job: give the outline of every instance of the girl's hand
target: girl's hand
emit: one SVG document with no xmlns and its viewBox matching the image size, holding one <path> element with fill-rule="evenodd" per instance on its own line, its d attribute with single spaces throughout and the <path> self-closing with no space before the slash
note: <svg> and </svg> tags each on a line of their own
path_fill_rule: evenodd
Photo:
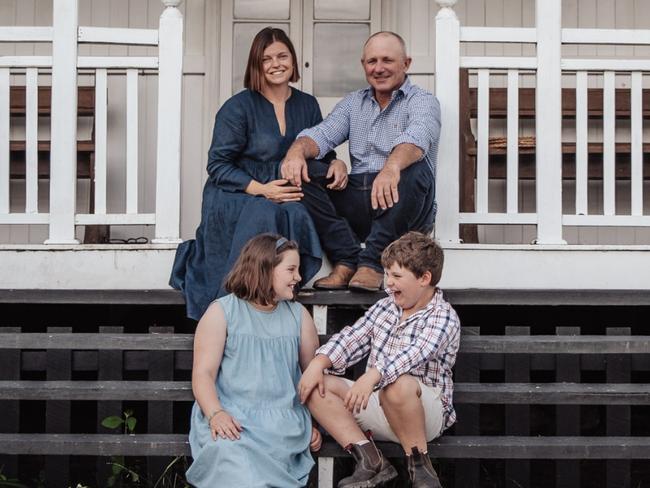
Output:
<svg viewBox="0 0 650 488">
<path fill-rule="evenodd" d="M 295 186 L 287 185 L 288 180 L 284 179 L 280 179 L 278 180 L 274 180 L 262 185 L 262 195 L 269 200 L 275 203 L 278 203 L 300 201 L 304 196 L 300 188 Z"/>
<path fill-rule="evenodd" d="M 374 368 L 369 370 L 356 381 L 348 391 L 344 399 L 344 405 L 350 412 L 358 414 L 362 409 L 366 409 L 368 404 L 369 398 L 373 391 L 375 386 L 379 381 L 381 379 L 378 371 Z"/>
<path fill-rule="evenodd" d="M 323 377 L 323 371 L 321 367 L 313 361 L 312 361 L 303 374 L 298 385 L 298 391 L 301 403 L 304 404 L 307 400 L 314 389 L 318 387 L 318 391 L 321 397 L 325 396 L 324 382 Z"/>
<path fill-rule="evenodd" d="M 317 428 L 312 426 L 312 431 L 310 445 L 310 450 L 313 452 L 320 450 L 322 443 L 322 436 L 320 432 Z"/>
<path fill-rule="evenodd" d="M 222 438 L 227 438 L 233 441 L 240 439 L 240 434 L 243 430 L 242 426 L 237 420 L 224 410 L 222 410 L 210 418 L 209 425 L 211 431 L 212 439 L 216 441 L 218 436 Z"/>
</svg>

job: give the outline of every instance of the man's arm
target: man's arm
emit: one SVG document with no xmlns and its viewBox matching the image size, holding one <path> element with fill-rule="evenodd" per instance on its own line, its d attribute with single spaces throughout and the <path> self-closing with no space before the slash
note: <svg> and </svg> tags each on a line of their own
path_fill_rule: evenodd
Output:
<svg viewBox="0 0 650 488">
<path fill-rule="evenodd" d="M 315 158 L 319 155 L 319 150 L 318 146 L 314 140 L 307 136 L 301 136 L 291 145 L 280 167 L 280 173 L 282 178 L 287 180 L 294 186 L 300 187 L 303 181 L 310 182 L 308 175 L 306 160 Z"/>
<path fill-rule="evenodd" d="M 407 107 L 409 119 L 408 125 L 399 137 L 394 141 L 392 150 L 382 170 L 375 179 L 371 194 L 371 202 L 374 210 L 379 207 L 385 210 L 399 201 L 398 187 L 401 171 L 424 158 L 431 148 L 437 146 L 440 134 L 440 108 L 437 99 L 429 93 L 423 91 L 413 96 L 408 102 Z"/>
</svg>

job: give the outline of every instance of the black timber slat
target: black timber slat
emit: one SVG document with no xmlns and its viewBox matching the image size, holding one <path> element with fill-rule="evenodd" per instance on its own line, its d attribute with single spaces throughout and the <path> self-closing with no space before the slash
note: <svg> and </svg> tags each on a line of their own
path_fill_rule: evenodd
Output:
<svg viewBox="0 0 650 488">
<path fill-rule="evenodd" d="M 466 353 L 530 354 L 647 354 L 650 350 L 650 336 L 642 335 L 602 336 L 574 336 L 560 337 L 553 335 L 533 335 L 524 339 L 518 336 L 484 335 L 480 336 L 462 336 L 459 352 Z M 30 333 L 16 334 L 0 333 L 0 349 L 82 349 L 161 350 L 192 350 L 193 334 L 172 334 L 165 336 L 158 334 L 108 334 L 84 333 L 64 334 Z"/>
<path fill-rule="evenodd" d="M 71 408 L 70 401 L 56 399 L 46 401 L 45 424 L 46 433 L 65 433 L 70 432 L 71 422 Z M 46 356 L 47 360 L 46 381 L 54 380 L 63 381 L 71 379 L 72 363 L 72 355 L 70 350 L 53 349 L 47 351 Z M 68 453 L 64 451 L 58 451 L 66 454 L 49 456 L 45 460 L 45 478 L 51 486 L 67 486 L 70 470 Z M 48 334 L 63 334 L 68 335 L 71 331 L 71 327 L 47 327 Z"/>
<path fill-rule="evenodd" d="M 650 437 L 559 437 L 495 436 L 446 436 L 429 444 L 428 449 L 430 456 L 434 458 L 506 459 L 650 459 Z M 45 455 L 58 452 L 66 452 L 72 455 L 89 455 L 110 456 L 115 455 L 138 456 L 166 456 L 191 455 L 186 434 L 139 434 L 131 435 L 75 434 L 0 434 L 0 453 L 19 455 Z M 349 457 L 348 453 L 334 442 L 326 442 L 316 456 L 321 457 Z M 397 443 L 376 443 L 388 457 L 403 457 L 403 451 Z"/>
<path fill-rule="evenodd" d="M 97 352 L 98 361 L 97 368 L 97 377 L 99 381 L 94 383 L 101 385 L 109 381 L 115 385 L 119 385 L 123 376 L 123 352 L 119 350 L 101 350 Z M 122 416 L 123 409 L 122 404 L 123 397 L 122 395 L 107 399 L 111 401 L 98 402 L 97 407 L 97 433 L 104 434 L 119 434 L 119 429 L 113 430 L 101 425 L 102 420 L 110 416 Z M 101 486 L 102 482 L 110 477 L 112 473 L 112 466 L 103 459 L 98 459 L 96 463 L 97 468 L 96 473 L 96 478 L 97 486 Z M 101 334 L 119 334 L 123 333 L 123 327 L 113 327 L 103 326 L 98 329 Z M 58 396 L 61 398 L 65 396 L 67 391 L 78 388 L 76 382 L 72 382 L 65 391 L 63 384 Z M 49 385 L 44 385 L 40 387 L 43 391 L 47 391 Z M 84 395 L 82 399 L 89 399 L 89 395 Z"/>
<path fill-rule="evenodd" d="M 520 405 L 506 404 L 505 409 L 505 435 L 519 435 L 528 436 L 530 432 L 530 407 L 526 405 Z M 504 374 L 506 382 L 530 382 L 530 356 L 526 354 L 507 354 L 505 360 L 505 369 Z M 506 487 L 526 488 L 530 487 L 530 460 L 506 460 L 505 467 L 505 477 Z M 523 342 L 530 333 L 530 327 L 519 327 L 509 326 L 504 329 L 507 336 L 518 336 Z"/>
<path fill-rule="evenodd" d="M 609 404 L 606 408 L 606 434 L 609 436 L 621 436 L 630 435 L 631 415 L 631 411 L 629 406 L 621 405 L 610 406 Z M 629 460 L 615 460 L 607 462 L 606 470 L 607 486 L 613 488 L 630 488 L 631 484 L 630 470 L 631 465 Z M 630 381 L 630 364 L 629 357 L 625 355 L 607 356 L 606 379 L 607 383 L 621 383 Z M 622 327 L 609 327 L 605 330 L 608 336 L 624 335 L 630 333 L 630 329 Z"/>
<path fill-rule="evenodd" d="M 428 445 L 429 455 L 433 458 L 501 459 L 650 459 L 650 437 L 620 437 L 514 436 L 444 436 Z M 327 456 L 338 457 L 349 456 L 336 442 L 326 442 L 316 455 L 320 457 Z M 403 457 L 403 450 L 397 443 L 376 443 L 388 457 Z"/>
<path fill-rule="evenodd" d="M 643 290 L 507 290 L 485 289 L 454 289 L 444 291 L 446 299 L 455 305 L 499 305 L 606 306 L 650 306 L 650 294 Z M 183 294 L 176 290 L 58 290 L 36 289 L 27 290 L 3 289 L 0 293 L 0 303 L 53 304 L 110 304 L 133 305 L 184 305 Z M 329 291 L 305 289 L 298 296 L 298 301 L 308 305 L 371 305 L 386 296 L 383 292 L 371 293 L 360 293 L 347 290 Z"/>
<path fill-rule="evenodd" d="M 456 362 L 454 374 L 454 404 L 457 416 L 457 421 L 454 428 L 457 435 L 480 435 L 480 413 L 478 405 L 470 405 L 458 399 L 459 391 L 462 398 L 462 382 L 473 382 L 472 384 L 479 384 L 480 378 L 480 358 L 478 354 L 469 354 L 463 356 L 462 360 Z M 455 488 L 463 488 L 479 486 L 480 470 L 479 461 L 472 459 L 470 460 L 460 460 L 454 464 L 455 480 Z M 480 331 L 479 327 L 462 327 L 462 334 L 461 343 L 468 336 L 478 335 Z"/>
<path fill-rule="evenodd" d="M 156 399 L 153 397 L 147 404 L 147 432 L 155 434 L 165 434 L 173 432 L 173 403 Z M 148 379 L 151 381 L 172 381 L 174 377 L 174 351 L 162 350 L 148 351 L 149 360 Z M 157 479 L 164 470 L 169 461 L 163 458 L 161 458 L 147 460 L 147 470 L 149 479 Z M 171 337 L 174 331 L 174 327 L 150 327 L 149 332 L 152 334 Z"/>
<path fill-rule="evenodd" d="M 556 435 L 580 435 L 580 407 L 575 405 L 557 405 L 556 410 Z M 556 381 L 577 383 L 581 381 L 580 360 L 580 355 L 572 355 L 560 354 L 555 357 L 556 363 L 554 369 L 556 373 Z M 580 486 L 580 464 L 574 461 L 557 460 L 555 476 L 556 482 L 556 488 L 574 488 Z M 556 327 L 557 336 L 575 336 L 580 334 L 580 327 Z M 595 385 L 599 387 L 605 387 L 609 389 L 609 385 Z M 574 396 L 569 392 L 565 392 L 569 396 Z M 590 395 L 581 395 L 582 399 Z M 580 385 L 581 388 L 585 386 L 589 387 L 591 385 Z M 615 401 L 615 394 L 611 401 Z"/>
<path fill-rule="evenodd" d="M 461 404 L 534 404 L 599 405 L 650 405 L 650 393 L 646 384 L 541 383 L 454 383 L 454 403 Z M 164 401 L 194 401 L 190 381 L 0 381 L 0 397 L 9 400 L 118 400 L 141 401 L 151 400 Z M 466 415 L 460 416 L 464 425 L 469 421 Z"/>
<path fill-rule="evenodd" d="M 20 414 L 19 402 L 11 398 L 4 395 L 0 389 L 0 413 L 0 432 L 13 433 L 17 433 L 19 428 Z M 4 350 L 0 349 L 0 380 L 11 382 L 15 382 L 20 380 L 21 357 L 21 351 L 17 350 Z M 4 467 L 1 473 L 9 478 L 16 478 L 18 465 L 16 456 L 6 456 L 2 455 L 0 458 L 0 466 Z M 7 333 L 20 333 L 20 327 L 2 327 Z"/>
</svg>

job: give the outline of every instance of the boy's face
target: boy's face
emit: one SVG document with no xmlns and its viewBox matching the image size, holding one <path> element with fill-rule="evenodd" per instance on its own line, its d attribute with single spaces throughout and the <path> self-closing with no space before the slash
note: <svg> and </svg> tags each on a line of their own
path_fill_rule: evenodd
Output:
<svg viewBox="0 0 650 488">
<path fill-rule="evenodd" d="M 409 312 L 413 312 L 425 307 L 427 303 L 431 300 L 434 287 L 430 285 L 431 277 L 428 271 L 418 278 L 409 270 L 401 266 L 395 262 L 389 268 L 385 269 L 386 279 L 386 286 L 389 292 L 393 295 L 395 303 L 405 311 Z"/>
</svg>

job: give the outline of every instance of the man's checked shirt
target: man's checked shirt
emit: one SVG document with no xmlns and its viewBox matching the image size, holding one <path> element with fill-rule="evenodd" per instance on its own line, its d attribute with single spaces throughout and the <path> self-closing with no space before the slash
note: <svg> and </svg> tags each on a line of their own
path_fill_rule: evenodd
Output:
<svg viewBox="0 0 650 488">
<path fill-rule="evenodd" d="M 420 148 L 435 177 L 435 170 L 441 124 L 439 102 L 432 94 L 412 84 L 407 76 L 404 83 L 393 92 L 389 103 L 382 111 L 374 96 L 373 88 L 369 87 L 351 93 L 338 103 L 330 114 L 317 126 L 304 130 L 298 134 L 297 138 L 306 136 L 315 141 L 319 149 L 318 159 L 323 158 L 327 153 L 349 139 L 351 174 L 380 172 L 391 151 L 399 144 L 410 143 Z"/>
<path fill-rule="evenodd" d="M 332 363 L 331 373 L 343 374 L 347 368 L 358 362 L 369 354 L 367 368 L 375 367 L 382 376 L 377 388 L 382 388 L 396 381 L 398 377 L 404 374 L 410 374 L 429 386 L 441 388 L 441 398 L 444 409 L 444 428 L 450 427 L 455 421 L 455 413 L 452 402 L 453 391 L 452 368 L 455 362 L 460 340 L 460 323 L 456 312 L 444 298 L 441 290 L 437 289 L 432 299 L 425 308 L 415 313 L 404 321 L 400 322 L 402 311 L 394 302 L 392 295 L 377 302 L 354 325 L 345 327 L 315 352 L 328 356 Z"/>
</svg>

